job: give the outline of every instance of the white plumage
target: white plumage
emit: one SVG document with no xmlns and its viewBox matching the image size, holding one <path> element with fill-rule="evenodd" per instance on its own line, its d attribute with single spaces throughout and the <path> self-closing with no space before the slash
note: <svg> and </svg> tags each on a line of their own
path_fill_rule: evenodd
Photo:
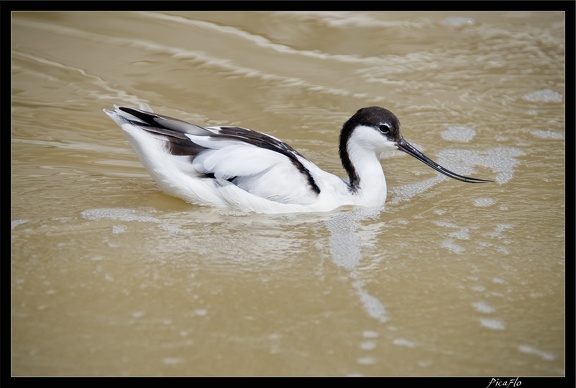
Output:
<svg viewBox="0 0 576 388">
<path fill-rule="evenodd" d="M 380 153 L 386 149 L 399 149 L 415 157 L 440 172 L 453 178 L 467 182 L 487 182 L 480 179 L 464 177 L 444 169 L 419 152 L 401 137 L 399 120 L 388 110 L 378 107 L 362 108 L 344 124 L 340 136 L 340 155 L 349 179 L 345 181 L 334 175 L 323 171 L 288 145 L 275 137 L 243 128 L 227 126 L 203 127 L 180 120 L 156 114 L 146 105 L 141 105 L 139 109 L 117 107 L 113 110 L 104 110 L 123 130 L 140 160 L 163 191 L 192 203 L 230 209 L 264 213 L 325 212 L 344 205 L 372 207 L 382 206 L 386 199 L 386 182 L 379 158 Z"/>
</svg>

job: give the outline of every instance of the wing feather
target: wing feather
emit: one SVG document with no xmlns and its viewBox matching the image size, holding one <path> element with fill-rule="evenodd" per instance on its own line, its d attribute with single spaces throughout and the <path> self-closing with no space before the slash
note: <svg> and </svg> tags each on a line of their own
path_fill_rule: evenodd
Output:
<svg viewBox="0 0 576 388">
<path fill-rule="evenodd" d="M 126 133 L 136 139 L 131 133 L 136 127 L 163 143 L 166 154 L 172 167 L 183 173 L 198 179 L 213 180 L 218 184 L 223 186 L 231 183 L 250 194 L 276 202 L 307 205 L 313 202 L 321 191 L 308 167 L 317 169 L 314 165 L 287 144 L 272 136 L 239 127 L 202 127 L 180 120 L 133 108 L 119 107 L 114 112 L 106 111 L 121 127 L 130 126 Z M 150 169 L 150 161 L 144 165 Z"/>
</svg>

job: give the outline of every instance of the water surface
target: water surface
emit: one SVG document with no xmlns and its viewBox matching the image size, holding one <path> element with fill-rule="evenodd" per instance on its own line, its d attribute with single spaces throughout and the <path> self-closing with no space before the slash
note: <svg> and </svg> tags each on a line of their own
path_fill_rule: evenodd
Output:
<svg viewBox="0 0 576 388">
<path fill-rule="evenodd" d="M 564 376 L 565 199 L 564 194 L 564 14 L 553 12 L 452 13 L 390 12 L 207 12 L 21 13 L 12 16 L 12 285 L 12 374 L 19 376 L 57 375 L 136 376 L 184 375 L 385 376 Z M 343 122 L 362 106 L 381 105 L 393 111 L 402 123 L 405 138 L 451 171 L 496 181 L 490 184 L 470 185 L 446 178 L 402 153 L 386 154 L 383 161 L 389 187 L 388 204 L 378 213 L 344 208 L 327 214 L 265 216 L 224 211 L 191 205 L 159 192 L 118 128 L 101 110 L 119 104 L 134 106 L 146 102 L 158 112 L 204 125 L 238 125 L 265 132 L 285 140 L 324 169 L 343 176 L 335 145 Z"/>
</svg>

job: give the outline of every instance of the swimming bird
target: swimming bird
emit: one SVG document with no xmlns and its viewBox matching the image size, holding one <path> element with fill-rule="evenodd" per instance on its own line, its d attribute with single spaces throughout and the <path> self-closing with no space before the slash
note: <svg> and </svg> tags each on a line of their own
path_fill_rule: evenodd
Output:
<svg viewBox="0 0 576 388">
<path fill-rule="evenodd" d="M 359 109 L 342 127 L 339 142 L 339 153 L 342 164 L 348 176 L 348 181 L 322 170 L 286 143 L 270 135 L 235 126 L 215 126 L 205 127 L 155 113 L 145 104 L 138 109 L 122 107 L 104 111 L 123 131 L 142 163 L 164 192 L 192 203 L 227 209 L 265 213 L 325 212 L 346 205 L 369 207 L 380 207 L 385 203 L 387 192 L 386 179 L 378 156 L 387 149 L 397 149 L 410 155 L 446 176 L 465 182 L 478 183 L 491 181 L 459 175 L 446 169 L 425 156 L 402 137 L 399 119 L 387 109 L 375 106 Z"/>
</svg>

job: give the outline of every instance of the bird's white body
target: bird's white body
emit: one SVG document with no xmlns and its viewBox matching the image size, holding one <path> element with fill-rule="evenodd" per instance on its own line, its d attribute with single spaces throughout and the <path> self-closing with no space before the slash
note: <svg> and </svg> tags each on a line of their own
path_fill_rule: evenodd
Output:
<svg viewBox="0 0 576 388">
<path fill-rule="evenodd" d="M 208 205 L 219 208 L 264 213 L 325 212 L 345 205 L 380 207 L 385 203 L 387 187 L 379 156 L 385 149 L 398 148 L 397 141 L 399 134 L 393 139 L 383 135 L 371 125 L 358 124 L 349 129 L 346 135 L 342 132 L 340 151 L 344 166 L 349 174 L 350 181 L 346 181 L 330 173 L 324 171 L 286 144 L 271 136 L 243 128 L 233 127 L 202 127 L 164 116 L 153 114 L 147 106 L 142 105 L 140 110 L 117 107 L 114 111 L 104 110 L 123 130 L 139 158 L 162 190 L 169 194 L 195 204 Z"/>
</svg>

